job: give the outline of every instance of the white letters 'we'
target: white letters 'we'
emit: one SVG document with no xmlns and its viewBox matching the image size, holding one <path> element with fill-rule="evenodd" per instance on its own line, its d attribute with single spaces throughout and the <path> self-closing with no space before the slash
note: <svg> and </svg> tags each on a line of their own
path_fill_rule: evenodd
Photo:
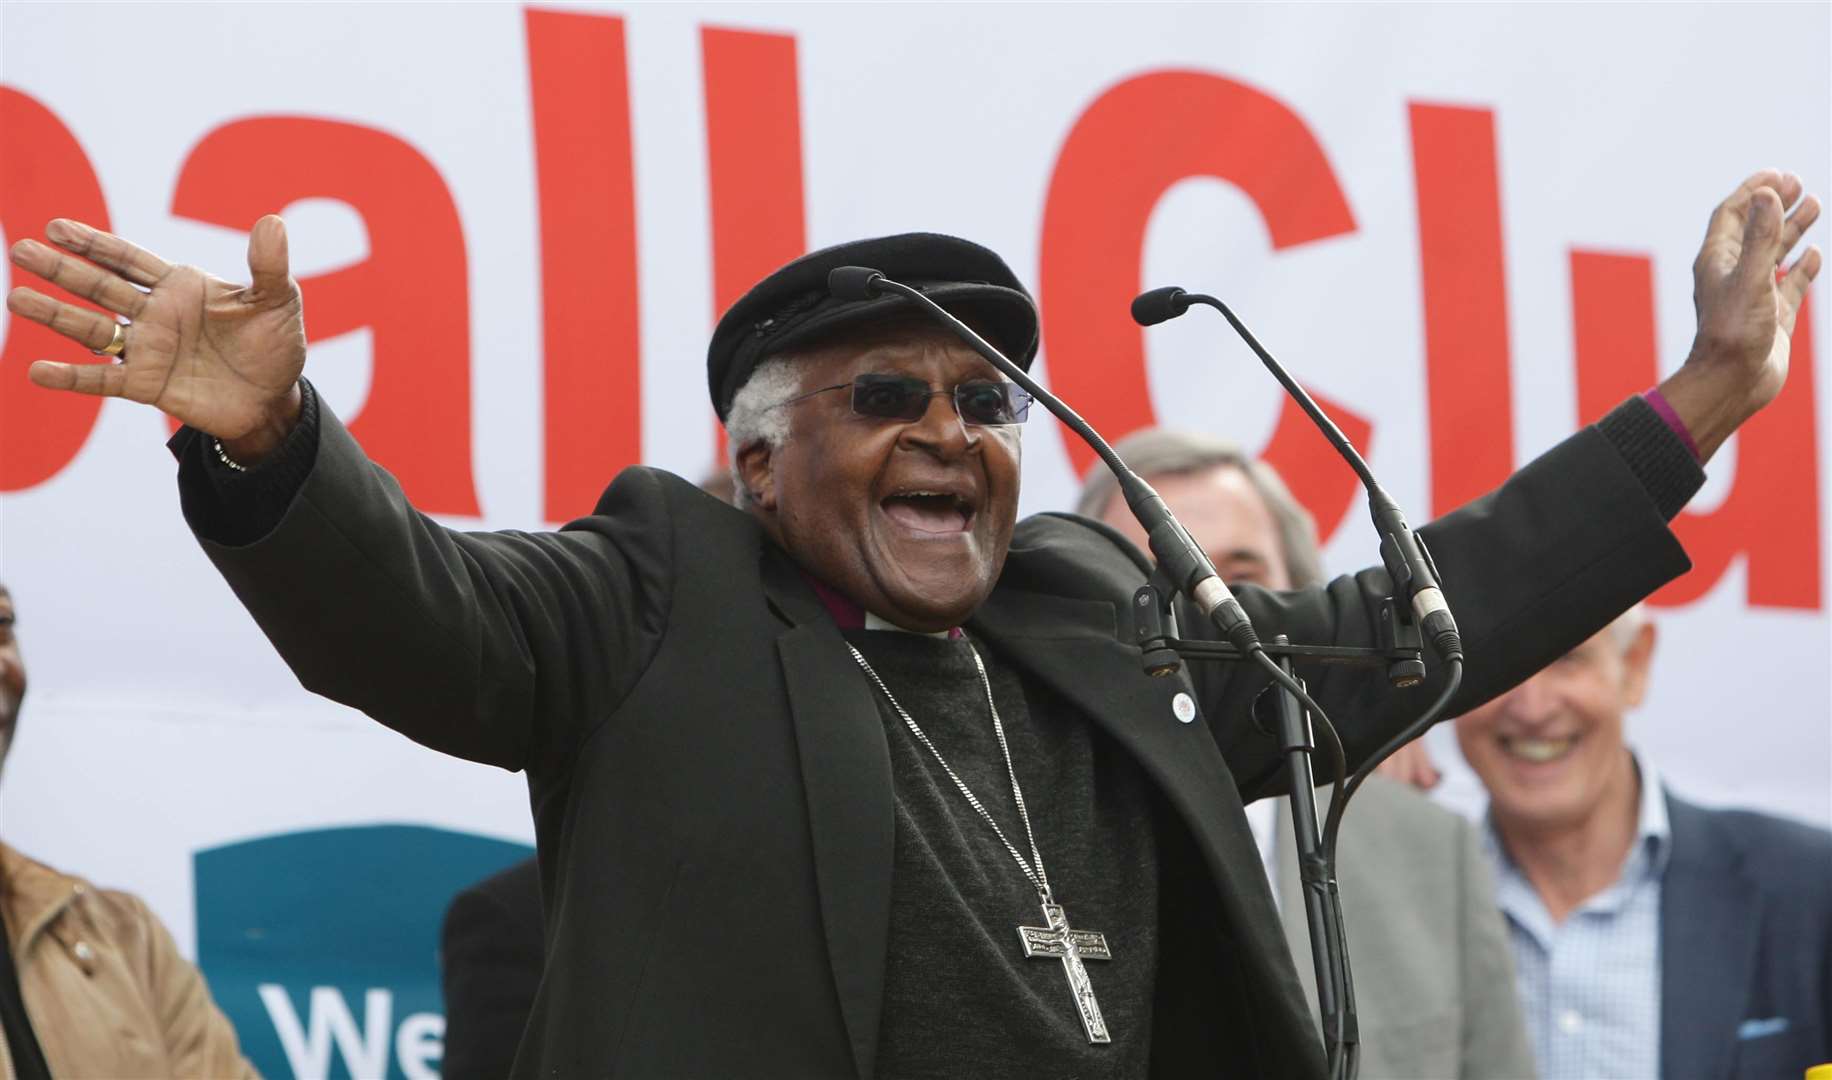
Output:
<svg viewBox="0 0 1832 1080">
<path fill-rule="evenodd" d="M 341 992 L 333 986 L 316 986 L 310 989 L 306 1022 L 303 1026 L 284 987 L 277 984 L 261 984 L 257 991 L 272 1021 L 291 1069 L 298 1080 L 328 1080 L 333 1042 L 353 1080 L 384 1080 L 387 1074 L 392 991 L 371 987 L 365 994 L 364 1020 L 360 1030 Z M 394 1033 L 395 1056 L 406 1080 L 438 1080 L 440 1074 L 434 1064 L 443 1056 L 444 1017 L 433 1013 L 419 1013 L 406 1017 Z"/>
</svg>

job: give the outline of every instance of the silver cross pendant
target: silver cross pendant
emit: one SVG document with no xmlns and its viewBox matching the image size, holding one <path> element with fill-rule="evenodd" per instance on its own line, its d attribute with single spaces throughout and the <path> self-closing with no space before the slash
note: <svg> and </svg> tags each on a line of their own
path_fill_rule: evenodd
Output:
<svg viewBox="0 0 1832 1080">
<path fill-rule="evenodd" d="M 1042 906 L 1048 925 L 1042 928 L 1020 926 L 1018 930 L 1026 958 L 1059 958 L 1090 1043 L 1103 1045 L 1112 1041 L 1103 1018 L 1083 960 L 1111 960 L 1112 956 L 1102 932 L 1070 929 L 1062 905 L 1045 901 Z"/>
</svg>

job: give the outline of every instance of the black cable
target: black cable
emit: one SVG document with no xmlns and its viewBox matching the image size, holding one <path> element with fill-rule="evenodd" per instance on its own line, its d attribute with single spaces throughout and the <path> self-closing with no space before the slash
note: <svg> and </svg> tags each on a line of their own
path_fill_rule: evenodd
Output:
<svg viewBox="0 0 1832 1080">
<path fill-rule="evenodd" d="M 1345 797 L 1346 765 L 1346 754 L 1338 733 L 1329 717 L 1309 696 L 1301 683 L 1291 677 L 1262 649 L 1251 654 L 1254 659 L 1273 676 L 1280 687 L 1292 693 L 1312 716 L 1314 728 L 1326 737 L 1331 752 L 1332 766 L 1332 804 Z"/>
<path fill-rule="evenodd" d="M 1454 657 L 1448 661 L 1448 674 L 1445 686 L 1429 708 L 1410 725 L 1377 749 L 1355 773 L 1349 781 L 1340 801 L 1333 801 L 1326 822 L 1323 840 L 1325 855 L 1333 864 L 1337 833 L 1347 804 L 1381 762 L 1401 747 L 1419 737 L 1441 719 L 1461 684 L 1464 666 L 1461 659 Z"/>
</svg>

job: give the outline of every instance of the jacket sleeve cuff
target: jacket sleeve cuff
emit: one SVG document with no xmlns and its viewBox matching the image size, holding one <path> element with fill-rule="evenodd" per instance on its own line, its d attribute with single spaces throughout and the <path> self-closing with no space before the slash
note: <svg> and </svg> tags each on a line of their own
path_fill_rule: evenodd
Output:
<svg viewBox="0 0 1832 1080">
<path fill-rule="evenodd" d="M 279 524 L 315 467 L 319 438 L 319 400 L 309 381 L 301 379 L 302 403 L 298 422 L 277 450 L 258 464 L 238 471 L 223 463 L 216 451 L 215 438 L 186 426 L 166 444 L 178 461 L 181 505 L 189 526 L 199 538 L 235 548 L 263 538 Z"/>
<path fill-rule="evenodd" d="M 1671 521 L 1703 484 L 1705 475 L 1693 452 L 1677 432 L 1643 396 L 1628 398 L 1594 425 L 1618 452 L 1666 520 Z"/>
</svg>

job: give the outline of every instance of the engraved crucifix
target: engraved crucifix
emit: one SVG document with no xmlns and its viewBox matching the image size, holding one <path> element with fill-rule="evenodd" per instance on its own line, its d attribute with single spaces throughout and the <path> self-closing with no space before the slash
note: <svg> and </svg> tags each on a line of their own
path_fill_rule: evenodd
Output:
<svg viewBox="0 0 1832 1080">
<path fill-rule="evenodd" d="M 1103 934 L 1096 931 L 1070 929 L 1062 905 L 1046 902 L 1042 906 L 1048 926 L 1043 928 L 1018 927 L 1026 958 L 1059 958 L 1090 1042 L 1096 1044 L 1111 1043 L 1111 1038 L 1101 1013 L 1083 960 L 1111 960 L 1112 956 Z"/>
</svg>

